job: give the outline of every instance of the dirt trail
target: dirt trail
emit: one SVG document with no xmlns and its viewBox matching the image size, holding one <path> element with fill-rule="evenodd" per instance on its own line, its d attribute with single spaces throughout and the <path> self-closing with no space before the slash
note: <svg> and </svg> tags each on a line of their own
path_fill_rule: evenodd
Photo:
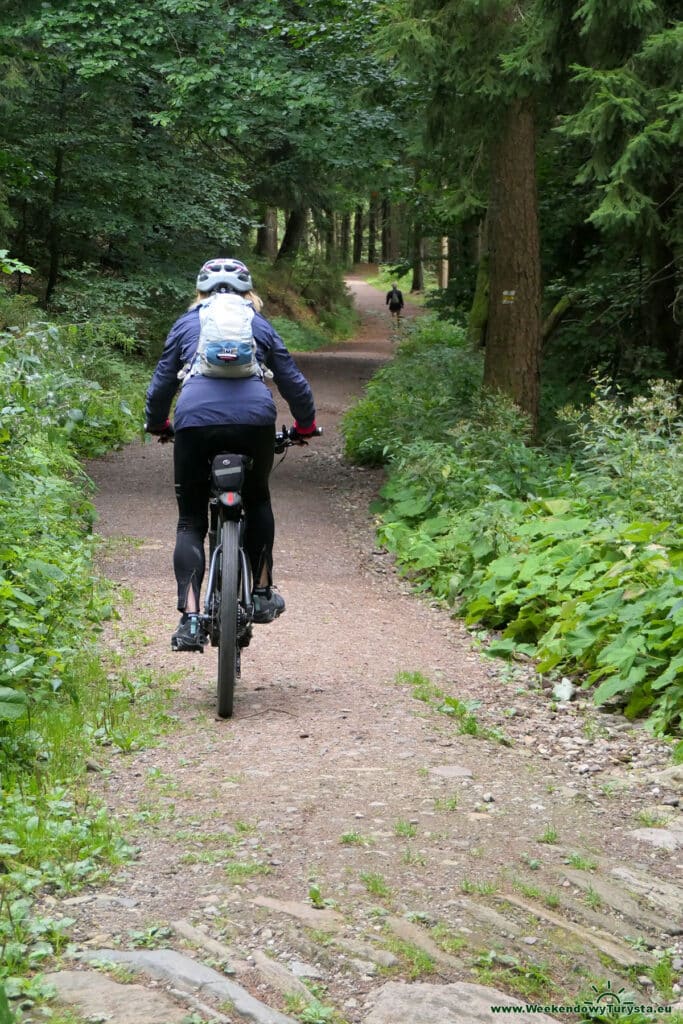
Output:
<svg viewBox="0 0 683 1024">
<path fill-rule="evenodd" d="M 293 451 L 272 475 L 276 521 L 275 576 L 288 605 L 286 615 L 269 627 L 259 627 L 245 657 L 233 720 L 214 720 L 215 654 L 174 656 L 168 641 L 176 620 L 171 559 L 175 525 L 170 449 L 156 444 L 131 446 L 94 466 L 100 532 L 111 539 L 105 569 L 132 597 L 110 639 L 112 647 L 161 680 L 173 673 L 175 725 L 155 748 L 113 756 L 94 784 L 115 813 L 127 817 L 141 853 L 107 888 L 65 908 L 78 919 L 74 935 L 83 948 L 131 944 L 131 933 L 182 920 L 200 929 L 174 934 L 161 943 L 217 960 L 210 939 L 229 946 L 239 981 L 272 1008 L 291 1008 L 267 963 L 319 978 L 321 999 L 353 1023 L 366 1019 L 387 976 L 431 982 L 478 980 L 543 1001 L 573 998 L 599 979 L 653 998 L 651 947 L 675 949 L 668 985 L 681 981 L 683 833 L 680 778 L 653 778 L 667 763 L 667 749 L 627 723 L 578 703 L 552 704 L 530 668 L 486 661 L 461 623 L 411 593 L 376 546 L 367 507 L 381 477 L 343 464 L 338 417 L 391 350 L 382 296 L 359 279 L 350 280 L 364 323 L 357 341 L 296 359 L 312 383 L 325 436 L 303 452 Z M 419 673 L 451 696 L 481 702 L 475 713 L 480 727 L 503 731 L 514 744 L 459 733 L 456 723 L 396 680 L 398 672 Z M 675 1003 L 683 996 L 660 983 L 659 998 Z M 329 909 L 312 911 L 309 896 L 312 887 Z"/>
</svg>

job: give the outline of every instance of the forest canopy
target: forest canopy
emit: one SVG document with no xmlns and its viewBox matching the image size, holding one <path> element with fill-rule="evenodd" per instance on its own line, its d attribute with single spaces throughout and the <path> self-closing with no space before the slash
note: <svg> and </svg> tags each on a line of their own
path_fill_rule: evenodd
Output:
<svg viewBox="0 0 683 1024">
<path fill-rule="evenodd" d="M 142 308 L 177 298 L 195 264 L 216 249 L 258 254 L 271 263 L 310 252 L 330 263 L 381 262 L 412 272 L 413 288 L 423 288 L 425 267 L 436 273 L 441 311 L 453 319 L 468 318 L 472 343 L 485 346 L 485 381 L 509 394 L 537 422 L 540 407 L 586 395 L 591 374 L 600 369 L 636 391 L 650 376 L 681 377 L 681 177 L 683 29 L 672 0 L 588 0 L 580 5 L 546 0 L 361 0 L 258 0 L 248 6 L 192 0 L 68 0 L 59 4 L 9 1 L 0 21 L 0 248 L 36 270 L 32 287 L 49 307 L 94 305 L 82 297 L 98 281 L 101 304 Z"/>
</svg>

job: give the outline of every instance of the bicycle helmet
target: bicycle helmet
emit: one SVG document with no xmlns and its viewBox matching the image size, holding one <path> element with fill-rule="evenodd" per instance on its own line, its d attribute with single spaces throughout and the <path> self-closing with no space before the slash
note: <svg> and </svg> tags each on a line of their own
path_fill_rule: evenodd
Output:
<svg viewBox="0 0 683 1024">
<path fill-rule="evenodd" d="M 240 293 L 245 293 L 252 290 L 252 279 L 248 269 L 241 261 L 231 258 L 218 258 L 208 261 L 200 268 L 196 284 L 197 291 L 206 293 L 211 292 L 224 285 Z"/>
</svg>

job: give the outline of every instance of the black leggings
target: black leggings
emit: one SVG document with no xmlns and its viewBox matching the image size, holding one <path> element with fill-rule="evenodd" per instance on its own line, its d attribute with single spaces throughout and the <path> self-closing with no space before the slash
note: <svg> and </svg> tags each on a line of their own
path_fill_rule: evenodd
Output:
<svg viewBox="0 0 683 1024">
<path fill-rule="evenodd" d="M 242 494 L 246 517 L 245 532 L 245 547 L 252 567 L 254 582 L 260 582 L 264 572 L 269 586 L 272 582 L 272 552 L 274 537 L 274 520 L 271 505 L 268 481 L 274 458 L 274 426 L 226 425 L 221 426 L 194 427 L 178 430 L 175 435 L 174 456 L 175 487 L 179 513 L 173 563 L 178 589 L 178 610 L 186 611 L 190 587 L 194 593 L 198 610 L 200 589 L 205 569 L 204 540 L 208 531 L 208 504 L 210 492 L 210 469 L 212 458 L 220 452 L 229 452 L 251 456 L 254 465 L 247 472 Z"/>
</svg>

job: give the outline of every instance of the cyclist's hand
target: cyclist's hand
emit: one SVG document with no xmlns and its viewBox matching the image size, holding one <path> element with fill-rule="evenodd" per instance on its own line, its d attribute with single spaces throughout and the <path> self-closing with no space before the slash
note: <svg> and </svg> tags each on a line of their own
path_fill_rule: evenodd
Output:
<svg viewBox="0 0 683 1024">
<path fill-rule="evenodd" d="M 167 443 L 173 440 L 174 436 L 174 429 L 169 420 L 167 419 L 163 424 L 152 426 L 145 424 L 145 431 L 155 436 L 157 436 L 159 443 Z"/>
<path fill-rule="evenodd" d="M 295 436 L 290 435 L 291 439 L 297 443 L 302 444 L 307 444 L 309 439 L 317 434 L 318 430 L 315 421 L 310 425 L 306 427 L 301 427 L 295 420 L 294 425 L 294 432 Z"/>
</svg>

